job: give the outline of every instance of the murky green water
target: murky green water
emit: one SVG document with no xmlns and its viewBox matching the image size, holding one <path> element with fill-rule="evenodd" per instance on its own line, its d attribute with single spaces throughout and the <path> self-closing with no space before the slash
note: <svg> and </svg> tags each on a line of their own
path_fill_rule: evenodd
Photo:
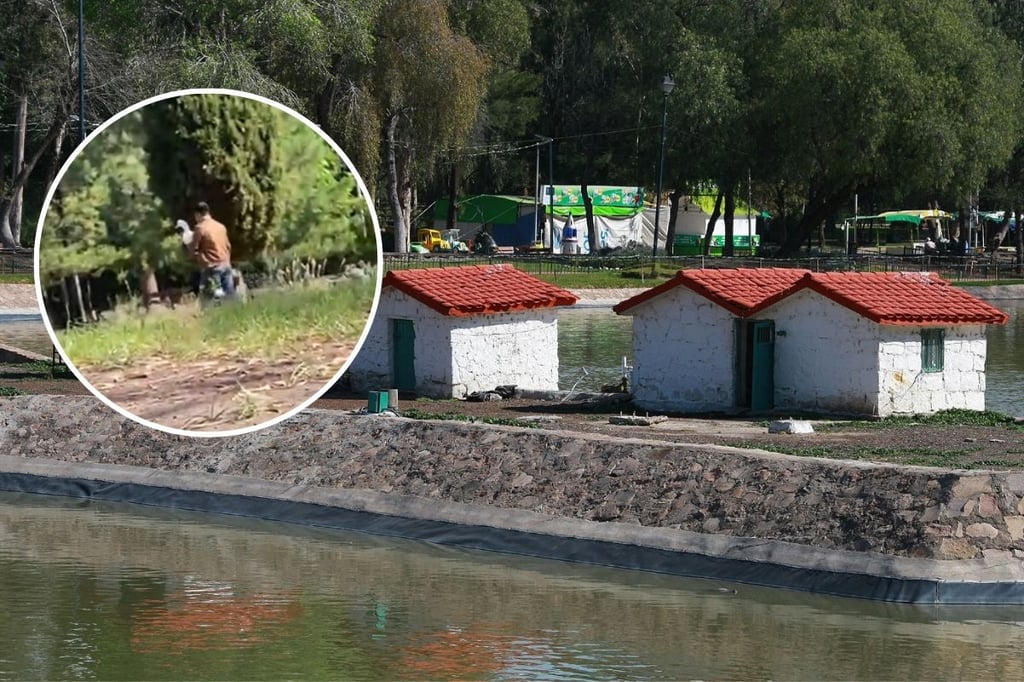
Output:
<svg viewBox="0 0 1024 682">
<path fill-rule="evenodd" d="M 720 592 L 716 583 L 436 547 L 424 544 L 245 520 L 0 492 L 0 679 L 309 679 L 652 680 L 711 679 L 1024 679 L 1024 623 L 1019 609 L 943 609 L 894 606 L 737 586 L 737 594 Z"/>
<path fill-rule="evenodd" d="M 1006 325 L 988 327 L 987 336 L 986 384 L 986 408 L 1014 416 L 1024 416 L 1024 300 L 998 300 L 991 303 L 1008 314 L 1010 318 Z"/>
</svg>

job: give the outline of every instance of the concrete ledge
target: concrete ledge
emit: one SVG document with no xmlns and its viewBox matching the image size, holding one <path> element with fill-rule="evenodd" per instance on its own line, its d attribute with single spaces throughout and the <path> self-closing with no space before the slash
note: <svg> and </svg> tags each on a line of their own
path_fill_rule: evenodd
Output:
<svg viewBox="0 0 1024 682">
<path fill-rule="evenodd" d="M 818 549 L 786 542 L 710 535 L 677 530 L 560 518 L 533 512 L 454 503 L 361 490 L 335 490 L 219 474 L 165 471 L 121 465 L 76 463 L 0 456 L 0 490 L 101 500 L 241 516 L 319 527 L 351 530 L 454 546 L 589 564 L 808 591 L 829 595 L 918 604 L 1024 604 L 1024 575 L 1019 561 L 986 559 L 959 561 L 902 558 L 876 554 Z"/>
</svg>

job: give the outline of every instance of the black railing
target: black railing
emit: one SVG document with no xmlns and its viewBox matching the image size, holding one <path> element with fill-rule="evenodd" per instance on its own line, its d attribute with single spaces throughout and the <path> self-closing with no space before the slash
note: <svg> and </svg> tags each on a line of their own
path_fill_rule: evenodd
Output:
<svg viewBox="0 0 1024 682">
<path fill-rule="evenodd" d="M 33 255 L 31 251 L 27 252 L 10 250 L 0 250 L 0 274 L 33 274 L 34 270 L 33 259 Z"/>
<path fill-rule="evenodd" d="M 880 272 L 933 272 L 950 281 L 995 281 L 1024 279 L 1024 268 L 1005 258 L 993 258 L 988 254 L 968 256 L 926 255 L 859 255 L 855 256 L 827 255 L 788 259 L 749 257 L 695 256 L 653 257 L 649 255 L 605 256 L 540 254 L 536 255 L 502 254 L 490 256 L 447 254 L 410 254 L 384 254 L 384 270 L 508 263 L 527 273 L 542 275 L 578 274 L 605 271 L 655 271 L 666 274 L 677 270 L 695 268 L 762 268 L 771 267 L 800 268 L 818 272 L 853 271 Z"/>
</svg>

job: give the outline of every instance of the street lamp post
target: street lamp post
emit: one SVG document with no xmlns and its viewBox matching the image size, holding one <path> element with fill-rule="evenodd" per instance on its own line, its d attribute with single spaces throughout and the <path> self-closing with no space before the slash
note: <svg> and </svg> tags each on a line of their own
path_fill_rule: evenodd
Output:
<svg viewBox="0 0 1024 682">
<path fill-rule="evenodd" d="M 668 98 L 675 85 L 674 81 L 671 76 L 666 75 L 661 86 L 663 93 L 663 118 L 661 128 L 661 137 L 659 151 L 659 166 L 657 179 L 656 200 L 656 206 L 652 257 L 656 259 L 659 236 L 660 222 L 661 198 L 663 184 L 664 147 L 665 147 L 667 115 L 667 106 Z"/>
<path fill-rule="evenodd" d="M 549 196 L 553 197 L 553 159 L 552 144 L 554 139 L 546 136 L 534 134 L 534 137 L 541 142 L 538 145 L 537 171 L 538 175 L 538 195 L 539 193 L 539 146 L 546 142 L 548 147 L 548 163 L 549 167 L 548 184 L 548 188 Z M 550 238 L 549 246 L 553 249 L 553 218 L 549 222 L 549 213 L 553 216 L 553 211 L 552 198 L 545 202 L 552 207 L 549 209 L 545 208 L 545 203 L 542 199 L 540 212 L 543 217 L 542 223 L 549 226 Z M 541 239 L 543 239 L 543 233 L 541 230 Z"/>
</svg>

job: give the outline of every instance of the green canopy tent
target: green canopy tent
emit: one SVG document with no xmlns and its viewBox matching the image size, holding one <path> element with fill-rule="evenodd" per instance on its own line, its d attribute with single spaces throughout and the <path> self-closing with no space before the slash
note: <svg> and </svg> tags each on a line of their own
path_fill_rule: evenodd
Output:
<svg viewBox="0 0 1024 682">
<path fill-rule="evenodd" d="M 868 216 L 855 216 L 848 218 L 845 222 L 847 226 L 852 227 L 856 236 L 856 231 L 861 228 L 873 231 L 875 235 L 876 247 L 880 249 L 881 231 L 890 232 L 894 227 L 909 226 L 911 239 L 915 241 L 919 239 L 919 231 L 921 223 L 926 219 L 939 220 L 945 220 L 953 218 L 952 214 L 932 209 L 923 210 L 912 210 L 890 211 Z"/>
<path fill-rule="evenodd" d="M 477 233 L 486 226 L 499 246 L 517 246 L 533 242 L 537 223 L 533 197 L 501 195 L 476 195 L 457 199 L 456 223 L 462 240 L 474 239 Z M 446 197 L 436 202 L 434 212 L 434 226 L 439 229 L 445 229 L 450 201 Z"/>
</svg>

